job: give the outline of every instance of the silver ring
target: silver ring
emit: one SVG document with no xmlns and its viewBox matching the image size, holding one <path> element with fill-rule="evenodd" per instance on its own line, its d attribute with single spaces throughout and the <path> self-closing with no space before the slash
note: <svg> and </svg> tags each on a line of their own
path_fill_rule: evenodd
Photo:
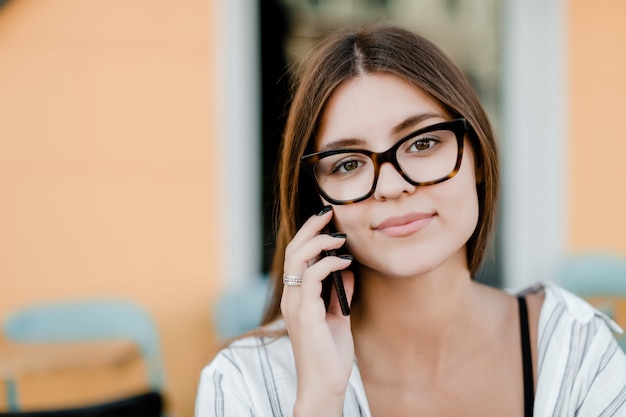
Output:
<svg viewBox="0 0 626 417">
<path fill-rule="evenodd" d="M 284 274 L 283 277 L 283 281 L 284 285 L 291 286 L 301 286 L 302 284 L 302 276 L 300 275 L 296 275 Z"/>
</svg>

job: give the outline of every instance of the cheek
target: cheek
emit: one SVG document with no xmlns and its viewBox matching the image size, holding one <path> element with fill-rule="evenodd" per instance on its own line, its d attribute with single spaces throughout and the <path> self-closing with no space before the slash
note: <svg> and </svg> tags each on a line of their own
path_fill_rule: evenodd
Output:
<svg viewBox="0 0 626 417">
<path fill-rule="evenodd" d="M 460 218 L 460 228 L 464 229 L 468 239 L 474 231 L 478 223 L 479 211 L 479 203 L 477 193 L 476 186 L 473 182 L 468 184 L 462 192 L 464 196 L 459 193 L 459 198 L 457 202 L 455 211 Z"/>
<path fill-rule="evenodd" d="M 344 206 L 333 206 L 333 218 L 332 222 L 336 230 L 347 234 L 354 233 L 359 230 L 358 225 L 358 219 L 362 216 L 358 213 L 359 205 L 346 205 Z"/>
<path fill-rule="evenodd" d="M 444 218 L 448 221 L 455 223 L 460 230 L 469 238 L 478 224 L 479 210 L 479 205 L 475 174 L 472 157 L 468 160 L 462 167 L 457 176 L 449 181 L 450 189 L 445 193 L 440 194 L 441 200 L 447 200 L 447 204 L 442 201 L 441 208 L 447 208 Z M 446 182 L 441 185 L 445 186 Z"/>
<path fill-rule="evenodd" d="M 371 231 L 369 225 L 365 220 L 367 217 L 359 204 L 354 205 L 338 206 L 333 206 L 333 221 L 335 230 L 339 232 L 347 234 L 346 246 L 343 248 L 356 257 L 360 254 L 354 252 L 359 252 L 357 248 L 363 248 L 367 245 L 360 245 L 356 242 L 370 242 L 372 237 L 367 234 Z"/>
</svg>

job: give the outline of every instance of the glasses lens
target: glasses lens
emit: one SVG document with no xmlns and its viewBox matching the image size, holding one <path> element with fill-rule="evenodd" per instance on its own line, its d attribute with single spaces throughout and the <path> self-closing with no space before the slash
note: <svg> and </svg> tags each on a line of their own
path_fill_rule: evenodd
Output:
<svg viewBox="0 0 626 417">
<path fill-rule="evenodd" d="M 352 150 L 340 150 L 323 156 L 314 164 L 314 173 L 318 185 L 325 194 L 336 202 L 349 202 L 363 198 L 373 189 L 378 169 L 377 164 L 397 161 L 397 168 L 416 185 L 425 185 L 447 180 L 455 170 L 459 153 L 459 145 L 455 131 L 442 129 L 418 134 L 404 138 L 390 149 L 395 149 L 395 161 L 390 156 L 389 151 L 369 156 L 367 151 L 363 152 Z M 372 158 L 376 158 L 376 164 Z"/>
<path fill-rule="evenodd" d="M 343 201 L 347 201 L 359 198 L 367 194 L 370 190 L 374 182 L 375 174 L 374 163 L 367 155 L 354 152 L 346 152 L 326 156 L 320 159 L 315 166 L 315 177 L 320 188 L 330 197 L 335 200 Z"/>
<path fill-rule="evenodd" d="M 396 158 L 400 167 L 407 177 L 417 183 L 427 183 L 439 180 L 448 176 L 455 168 L 458 155 L 458 144 L 455 133 L 449 130 L 439 130 L 421 134 L 407 140 L 397 149 Z"/>
</svg>

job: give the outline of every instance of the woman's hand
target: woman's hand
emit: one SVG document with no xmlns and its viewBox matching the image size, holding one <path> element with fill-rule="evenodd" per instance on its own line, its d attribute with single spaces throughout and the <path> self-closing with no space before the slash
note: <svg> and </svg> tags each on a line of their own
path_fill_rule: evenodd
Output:
<svg viewBox="0 0 626 417">
<path fill-rule="evenodd" d="M 354 359 L 354 348 L 350 325 L 350 317 L 342 315 L 336 291 L 332 291 L 328 312 L 320 295 L 322 290 L 322 282 L 332 271 L 340 271 L 348 267 L 353 260 L 336 256 L 321 257 L 322 251 L 340 248 L 345 242 L 345 237 L 334 237 L 328 234 L 320 233 L 332 218 L 332 210 L 323 210 L 319 214 L 308 219 L 286 248 L 284 268 L 284 274 L 302 276 L 302 286 L 285 286 L 281 302 L 281 309 L 287 328 L 294 352 L 298 382 L 296 404 L 294 412 L 297 416 L 320 415 L 329 416 L 342 414 L 344 398 Z M 351 271 L 343 271 L 342 276 L 348 301 L 352 297 L 354 286 L 354 277 Z"/>
</svg>

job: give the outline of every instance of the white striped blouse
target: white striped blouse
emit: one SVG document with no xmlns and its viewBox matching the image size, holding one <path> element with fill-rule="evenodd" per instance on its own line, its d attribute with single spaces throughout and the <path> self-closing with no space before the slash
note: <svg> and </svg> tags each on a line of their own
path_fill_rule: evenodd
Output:
<svg viewBox="0 0 626 417">
<path fill-rule="evenodd" d="M 537 356 L 532 359 L 539 361 L 534 411 L 534 417 L 591 416 L 595 417 L 626 416 L 626 356 L 617 343 L 612 333 L 622 331 L 613 321 L 578 297 L 553 284 L 541 284 L 523 292 L 544 289 L 546 294 L 539 318 Z M 195 417 L 272 416 L 292 416 L 296 393 L 296 376 L 292 348 L 286 336 L 265 345 L 261 339 L 250 337 L 238 340 L 220 352 L 202 371 L 197 392 Z M 372 417 L 356 362 L 349 381 L 343 412 L 344 417 Z"/>
</svg>

